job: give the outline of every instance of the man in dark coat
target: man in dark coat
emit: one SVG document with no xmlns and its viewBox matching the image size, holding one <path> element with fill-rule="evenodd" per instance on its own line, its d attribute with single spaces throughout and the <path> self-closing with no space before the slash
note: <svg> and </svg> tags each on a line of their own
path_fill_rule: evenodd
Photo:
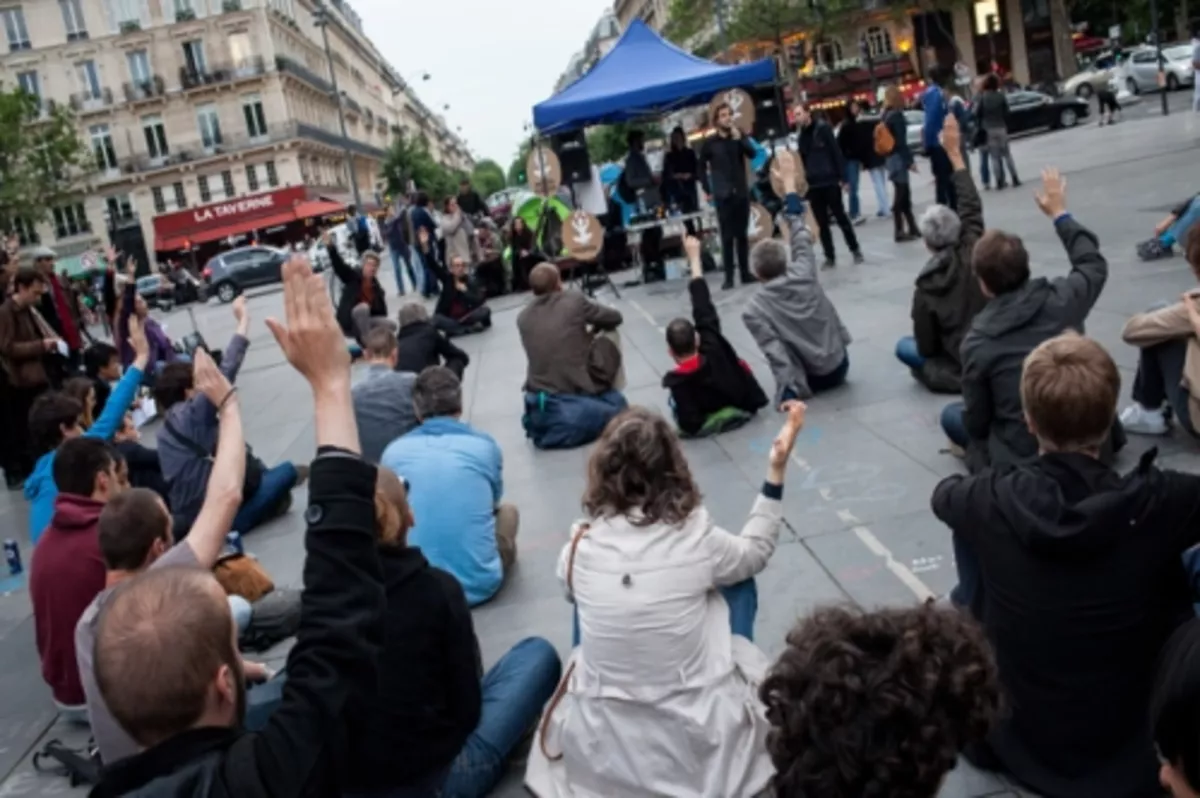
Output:
<svg viewBox="0 0 1200 798">
<path fill-rule="evenodd" d="M 343 286 L 337 309 L 337 320 L 344 333 L 361 342 L 372 325 L 379 323 L 392 324 L 387 318 L 388 314 L 384 290 L 378 279 L 379 257 L 376 253 L 368 251 L 363 255 L 361 271 L 352 267 L 342 258 L 331 231 L 326 231 L 321 238 L 328 253 L 331 267 Z"/>
<path fill-rule="evenodd" d="M 473 217 L 488 214 L 488 207 L 480 195 L 473 187 L 469 179 L 464 178 L 460 181 L 458 193 L 456 198 L 460 210 L 468 216 Z"/>
<path fill-rule="evenodd" d="M 958 130 L 957 123 L 948 118 L 942 140 L 948 142 L 947 151 L 955 170 L 952 177 L 958 199 L 958 213 L 943 205 L 932 206 L 921 217 L 921 232 L 931 257 L 916 279 L 911 311 L 914 334 L 899 341 L 896 348 L 897 357 L 911 369 L 914 377 L 933 392 L 960 393 L 962 366 L 960 350 L 962 341 L 976 316 L 986 302 L 971 266 L 973 251 L 984 231 L 982 204 L 957 142 Z"/>
<path fill-rule="evenodd" d="M 395 367 L 397 371 L 419 373 L 429 366 L 445 365 L 461 380 L 469 359 L 468 355 L 448 340 L 446 336 L 431 322 L 426 307 L 416 302 L 410 302 L 400 308 L 398 319 L 400 328 L 397 336 L 399 351 Z"/>
<path fill-rule="evenodd" d="M 978 554 L 981 581 L 972 609 L 994 649 L 1008 708 L 983 747 L 967 749 L 967 758 L 981 767 L 1007 770 L 1032 793 L 1060 798 L 1138 798 L 1160 794 L 1158 768 L 1147 713 L 1159 653 L 1175 628 L 1195 613 L 1181 555 L 1200 541 L 1200 477 L 1154 467 L 1155 450 L 1150 450 L 1131 473 L 1123 476 L 1100 461 L 1100 452 L 1115 417 L 1121 378 L 1111 358 L 1097 342 L 1068 333 L 1042 343 L 1026 360 L 1019 390 L 1042 454 L 1021 466 L 947 478 L 933 491 L 932 511 Z"/>
<path fill-rule="evenodd" d="M 729 424 L 742 422 L 768 404 L 768 399 L 749 367 L 721 332 L 720 320 L 702 272 L 701 241 L 689 235 L 684 244 L 691 267 L 692 278 L 688 285 L 693 309 L 693 321 L 681 318 L 672 321 L 666 331 L 667 340 L 676 368 L 664 376 L 662 385 L 670 391 L 672 408 L 679 428 L 685 435 L 698 435 L 705 431 L 714 415 L 733 410 L 738 411 L 721 427 L 721 419 L 716 419 L 718 429 L 729 428 Z"/>
<path fill-rule="evenodd" d="M 846 169 L 845 160 L 832 129 L 826 121 L 813 116 L 807 106 L 802 104 L 795 107 L 795 116 L 799 132 L 799 147 L 808 181 L 807 196 L 819 229 L 819 236 L 825 260 L 822 268 L 833 268 L 836 264 L 835 254 L 830 224 L 832 220 L 840 229 L 856 263 L 863 263 L 863 257 L 853 228 L 842 201 L 841 187 L 845 180 Z"/>
<path fill-rule="evenodd" d="M 702 181 L 707 187 L 716 205 L 720 232 L 725 279 L 722 289 L 733 289 L 735 253 L 739 273 L 743 285 L 754 281 L 749 269 L 749 247 L 747 233 L 750 209 L 750 196 L 747 178 L 747 165 L 755 156 L 754 147 L 734 124 L 733 111 L 727 103 L 719 103 L 714 110 L 714 124 L 716 132 L 705 141 L 700 150 L 699 165 Z"/>
<path fill-rule="evenodd" d="M 838 130 L 836 138 L 845 160 L 844 180 L 847 186 L 848 202 L 848 210 L 852 223 L 859 224 L 865 221 L 861 213 L 859 188 L 862 175 L 883 165 L 883 159 L 875 152 L 874 129 L 877 122 L 860 119 L 862 109 L 858 101 L 852 100 L 847 107 L 847 116 Z M 881 197 L 876 197 L 882 201 L 878 216 L 887 216 L 886 190 Z"/>
<path fill-rule="evenodd" d="M 450 337 L 460 336 L 484 330 L 491 327 L 491 309 L 487 306 L 483 293 L 477 286 L 473 285 L 468 273 L 466 264 L 460 256 L 451 259 L 450 267 L 434 312 L 434 323 L 436 327 Z"/>
</svg>

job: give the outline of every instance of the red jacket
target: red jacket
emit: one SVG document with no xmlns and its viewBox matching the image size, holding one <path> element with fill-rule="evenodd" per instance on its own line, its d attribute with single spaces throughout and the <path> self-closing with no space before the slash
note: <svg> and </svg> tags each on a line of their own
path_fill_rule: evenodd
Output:
<svg viewBox="0 0 1200 798">
<path fill-rule="evenodd" d="M 30 568 L 30 592 L 33 606 L 37 647 L 42 665 L 43 678 L 50 687 L 57 703 L 74 706 L 86 703 L 75 656 L 75 627 L 83 612 L 106 584 L 106 569 L 98 544 L 97 523 L 104 504 L 87 497 L 60 493 L 55 500 L 54 513 L 49 524 L 34 550 Z"/>
</svg>

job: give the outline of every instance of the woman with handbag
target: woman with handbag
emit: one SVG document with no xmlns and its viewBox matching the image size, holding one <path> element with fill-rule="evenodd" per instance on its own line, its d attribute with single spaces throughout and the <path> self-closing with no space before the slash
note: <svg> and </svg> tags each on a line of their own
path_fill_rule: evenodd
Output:
<svg viewBox="0 0 1200 798">
<path fill-rule="evenodd" d="M 612 419 L 592 453 L 583 504 L 589 518 L 577 526 L 559 561 L 558 573 L 577 609 L 579 640 L 539 727 L 526 774 L 526 786 L 540 797 L 678 795 L 750 798 L 766 791 L 774 771 L 764 743 L 769 725 L 756 691 L 769 666 L 765 655 L 751 642 L 758 597 L 753 577 L 764 569 L 775 548 L 782 519 L 781 500 L 786 464 L 805 416 L 802 402 L 786 402 L 787 419 L 770 451 L 767 477 L 740 536 L 717 527 L 704 507 L 673 428 L 663 417 L 643 408 L 633 408 Z"/>
<path fill-rule="evenodd" d="M 216 447 L 219 414 L 221 409 L 194 389 L 194 366 L 188 362 L 175 362 L 164 367 L 157 378 L 154 393 L 159 413 L 164 416 L 164 425 L 156 439 L 163 476 L 170 485 L 170 507 L 188 527 L 202 505 Z M 291 490 L 306 479 L 308 468 L 285 461 L 270 469 L 247 448 L 242 504 L 234 520 L 233 529 L 245 533 L 290 509 Z M 238 297 L 233 304 L 233 311 L 238 324 L 236 332 L 222 356 L 219 370 L 234 384 L 248 346 L 249 318 L 244 297 Z"/>
</svg>

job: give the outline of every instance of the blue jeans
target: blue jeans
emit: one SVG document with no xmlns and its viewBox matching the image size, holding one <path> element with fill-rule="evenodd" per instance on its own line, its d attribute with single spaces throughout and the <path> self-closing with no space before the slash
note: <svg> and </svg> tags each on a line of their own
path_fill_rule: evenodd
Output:
<svg viewBox="0 0 1200 798">
<path fill-rule="evenodd" d="M 868 171 L 872 181 L 877 200 L 877 216 L 881 217 L 885 217 L 891 214 L 891 210 L 889 202 L 887 185 L 888 181 L 886 168 L 881 167 L 869 169 Z"/>
<path fill-rule="evenodd" d="M 286 671 L 280 671 L 268 681 L 257 684 L 247 685 L 246 704 L 246 710 L 243 725 L 249 731 L 259 731 L 264 728 L 272 714 L 281 702 L 283 687 L 286 681 Z"/>
<path fill-rule="evenodd" d="M 730 626 L 732 634 L 741 636 L 753 642 L 753 631 L 758 605 L 756 580 L 752 577 L 736 584 L 717 588 L 725 599 L 729 609 Z M 572 643 L 573 647 L 580 644 L 580 631 L 577 607 L 574 611 Z"/>
<path fill-rule="evenodd" d="M 808 379 L 809 386 L 814 394 L 823 392 L 838 387 L 844 383 L 848 372 L 849 364 L 848 351 L 841 364 L 831 372 L 823 375 L 809 374 Z"/>
<path fill-rule="evenodd" d="M 264 472 L 259 488 L 251 497 L 245 497 L 231 528 L 245 534 L 275 516 L 281 503 L 298 481 L 298 472 L 291 462 L 284 462 Z"/>
<path fill-rule="evenodd" d="M 963 416 L 965 407 L 964 402 L 952 402 L 943 408 L 940 420 L 941 427 L 952 443 L 965 448 L 968 444 L 969 440 L 966 430 Z"/>
<path fill-rule="evenodd" d="M 914 337 L 910 336 L 904 336 L 898 340 L 895 350 L 896 357 L 904 364 L 912 369 L 919 369 L 923 367 L 925 360 L 920 354 Z"/>
<path fill-rule="evenodd" d="M 1189 204 L 1185 211 L 1160 237 L 1160 243 L 1168 247 L 1181 242 L 1186 242 L 1188 232 L 1200 219 L 1200 200 L 1194 198 Z"/>
<path fill-rule="evenodd" d="M 236 628 L 239 635 L 247 629 L 252 619 L 253 610 L 251 604 L 244 597 L 236 595 L 229 595 L 227 598 L 233 620 Z"/>
<path fill-rule="evenodd" d="M 420 291 L 420 284 L 417 280 L 409 261 L 401 256 L 398 250 L 389 247 L 389 251 L 392 262 L 398 293 L 403 296 L 406 292 L 403 276 L 404 271 L 407 270 L 412 284 L 415 290 Z"/>
<path fill-rule="evenodd" d="M 860 207 L 859 186 L 862 164 L 854 160 L 846 160 L 846 173 L 845 177 L 848 188 L 848 212 L 851 219 L 859 218 L 861 209 Z"/>
<path fill-rule="evenodd" d="M 988 187 L 990 183 L 989 151 L 985 148 L 981 148 L 977 150 L 980 154 L 980 172 L 982 185 Z"/>
</svg>

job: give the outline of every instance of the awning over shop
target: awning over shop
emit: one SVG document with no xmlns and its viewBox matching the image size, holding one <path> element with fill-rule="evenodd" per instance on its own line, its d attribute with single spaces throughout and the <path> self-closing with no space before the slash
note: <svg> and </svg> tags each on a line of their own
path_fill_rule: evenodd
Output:
<svg viewBox="0 0 1200 798">
<path fill-rule="evenodd" d="M 157 238 L 155 244 L 156 251 L 170 251 L 184 249 L 191 245 L 206 243 L 223 239 L 231 236 L 247 234 L 253 231 L 288 224 L 297 220 L 297 216 L 289 210 L 269 216 L 261 217 L 246 221 L 234 221 L 227 224 L 196 231 L 189 235 L 181 235 Z"/>
<path fill-rule="evenodd" d="M 295 219 L 309 219 L 334 214 L 344 214 L 346 206 L 327 199 L 315 199 L 299 203 L 294 207 Z"/>
</svg>

